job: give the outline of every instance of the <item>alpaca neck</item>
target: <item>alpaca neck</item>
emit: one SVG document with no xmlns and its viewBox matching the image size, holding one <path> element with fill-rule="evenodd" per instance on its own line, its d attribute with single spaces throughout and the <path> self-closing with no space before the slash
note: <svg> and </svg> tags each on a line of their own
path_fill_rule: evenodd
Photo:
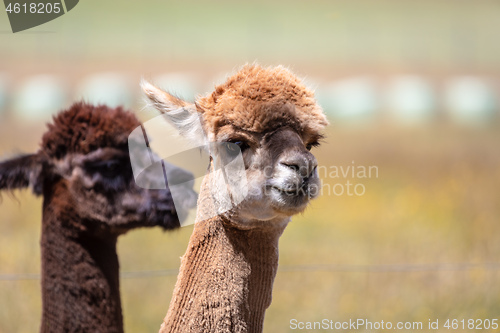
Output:
<svg viewBox="0 0 500 333">
<path fill-rule="evenodd" d="M 182 259 L 181 267 L 171 303 L 160 332 L 262 332 L 265 311 L 271 303 L 272 287 L 278 264 L 278 240 L 282 230 L 241 230 L 228 225 L 222 218 L 218 217 L 196 224 L 186 252 Z"/>
<path fill-rule="evenodd" d="M 182 259 L 180 271 L 168 312 L 159 332 L 262 332 L 265 311 L 271 303 L 273 282 L 278 268 L 278 241 L 287 223 L 277 223 L 272 227 L 244 230 L 236 227 L 230 219 L 220 216 L 196 223 L 186 252 Z M 202 216 L 211 201 L 205 188 L 201 190 L 198 206 L 198 216 Z"/>
<path fill-rule="evenodd" d="M 104 235 L 97 237 L 88 230 L 83 229 L 75 214 L 67 209 L 59 210 L 57 203 L 69 200 L 61 195 L 57 201 L 57 189 L 52 193 L 44 193 L 44 202 L 41 245 L 42 249 L 42 298 L 43 308 L 42 315 L 41 332 L 123 332 L 123 325 L 119 289 L 119 266 L 116 251 L 116 243 L 117 237 L 113 235 Z"/>
</svg>

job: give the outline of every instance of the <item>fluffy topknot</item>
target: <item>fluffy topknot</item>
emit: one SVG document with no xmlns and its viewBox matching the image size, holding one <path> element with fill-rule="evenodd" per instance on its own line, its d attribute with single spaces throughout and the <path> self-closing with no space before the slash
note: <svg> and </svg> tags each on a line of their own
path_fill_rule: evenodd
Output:
<svg viewBox="0 0 500 333">
<path fill-rule="evenodd" d="M 216 133 L 218 127 L 229 124 L 251 132 L 263 132 L 279 126 L 289 126 L 301 131 L 309 131 L 320 132 L 328 123 L 321 107 L 317 103 L 312 92 L 292 73 L 282 66 L 263 68 L 258 65 L 246 65 L 234 75 L 228 78 L 226 82 L 216 87 L 214 92 L 206 96 L 198 98 L 196 103 L 203 114 L 206 124 Z"/>
<path fill-rule="evenodd" d="M 82 102 L 74 104 L 68 109 L 60 113 L 53 117 L 53 122 L 48 124 L 48 131 L 44 134 L 42 139 L 41 148 L 49 157 L 59 159 L 63 158 L 67 153 L 78 153 L 85 154 L 103 147 L 113 147 L 121 149 L 126 149 L 128 140 L 128 136 L 140 123 L 134 114 L 125 110 L 121 107 L 111 108 L 103 105 L 95 106 Z"/>
</svg>

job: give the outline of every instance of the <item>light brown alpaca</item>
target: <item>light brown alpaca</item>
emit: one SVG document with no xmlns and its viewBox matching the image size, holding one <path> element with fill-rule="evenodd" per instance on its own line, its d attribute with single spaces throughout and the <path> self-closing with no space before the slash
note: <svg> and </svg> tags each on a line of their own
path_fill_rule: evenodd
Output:
<svg viewBox="0 0 500 333">
<path fill-rule="evenodd" d="M 271 303 L 273 283 L 278 265 L 278 240 L 293 215 L 303 211 L 311 198 L 317 196 L 319 189 L 316 158 L 308 151 L 317 145 L 327 121 L 313 94 L 289 71 L 282 67 L 268 68 L 252 65 L 246 66 L 207 96 L 198 98 L 195 104 L 189 104 L 147 83 L 143 83 L 143 89 L 156 108 L 164 113 L 184 136 L 207 145 L 211 159 L 208 173 L 203 182 L 198 202 L 197 221 L 186 252 L 182 259 L 180 271 L 168 312 L 159 332 L 262 332 L 265 311 Z M 236 179 L 230 167 L 217 173 L 238 156 L 244 165 L 243 179 Z"/>
</svg>

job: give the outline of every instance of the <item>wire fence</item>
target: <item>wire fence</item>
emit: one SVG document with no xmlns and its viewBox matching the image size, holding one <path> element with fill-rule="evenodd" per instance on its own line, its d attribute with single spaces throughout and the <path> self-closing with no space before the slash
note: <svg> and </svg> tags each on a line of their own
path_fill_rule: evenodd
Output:
<svg viewBox="0 0 500 333">
<path fill-rule="evenodd" d="M 366 265 L 344 265 L 340 264 L 300 265 L 284 265 L 279 268 L 277 272 L 343 272 L 347 273 L 362 272 L 368 273 L 397 272 L 427 272 L 450 271 L 492 270 L 500 270 L 500 263 L 431 263 L 429 264 L 388 264 Z M 128 279 L 145 278 L 165 276 L 176 276 L 178 273 L 178 269 L 166 269 L 162 270 L 125 271 L 120 273 L 121 279 Z M 20 281 L 39 280 L 41 274 L 0 274 L 0 281 Z"/>
</svg>

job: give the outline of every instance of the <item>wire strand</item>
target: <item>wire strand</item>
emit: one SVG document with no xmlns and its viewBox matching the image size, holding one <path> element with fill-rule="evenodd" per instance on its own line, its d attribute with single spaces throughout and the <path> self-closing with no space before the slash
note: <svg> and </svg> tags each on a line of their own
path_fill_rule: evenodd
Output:
<svg viewBox="0 0 500 333">
<path fill-rule="evenodd" d="M 484 270 L 500 270 L 500 263 L 431 263 L 429 264 L 389 264 L 367 265 L 345 265 L 339 264 L 297 265 L 284 265 L 279 268 L 278 272 L 288 273 L 291 272 L 343 272 L 348 273 L 363 272 L 367 273 L 388 272 L 426 272 L 449 271 L 468 271 L 481 269 Z M 126 271 L 120 273 L 121 279 L 128 279 L 145 278 L 165 276 L 176 276 L 178 273 L 178 269 L 166 269 L 162 270 Z M 40 274 L 29 274 L 0 274 L 0 281 L 27 281 L 40 279 Z"/>
</svg>

